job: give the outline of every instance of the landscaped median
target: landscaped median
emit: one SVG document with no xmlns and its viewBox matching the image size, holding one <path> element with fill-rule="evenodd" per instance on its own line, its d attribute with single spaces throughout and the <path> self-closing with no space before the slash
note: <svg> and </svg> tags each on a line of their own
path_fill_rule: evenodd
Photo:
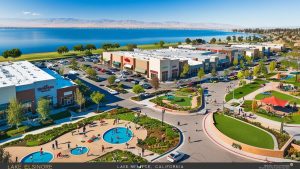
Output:
<svg viewBox="0 0 300 169">
<path fill-rule="evenodd" d="M 292 140 L 287 134 L 281 134 L 271 129 L 267 129 L 263 127 L 257 123 L 252 123 L 241 117 L 236 118 L 227 113 L 214 113 L 212 114 L 208 114 L 205 120 L 206 131 L 208 135 L 220 144 L 225 144 L 233 148 L 257 155 L 273 157 L 279 158 L 283 158 L 285 153 L 288 146 Z M 278 143 L 279 149 L 276 149 L 274 145 Z M 276 140 L 272 139 L 276 137 Z"/>
<path fill-rule="evenodd" d="M 151 99 L 150 101 L 154 103 L 163 109 L 167 109 L 173 111 L 190 113 L 198 111 L 202 106 L 202 103 L 203 91 L 201 88 L 197 89 L 191 88 L 183 88 L 176 91 L 169 92 L 164 95 Z"/>
</svg>

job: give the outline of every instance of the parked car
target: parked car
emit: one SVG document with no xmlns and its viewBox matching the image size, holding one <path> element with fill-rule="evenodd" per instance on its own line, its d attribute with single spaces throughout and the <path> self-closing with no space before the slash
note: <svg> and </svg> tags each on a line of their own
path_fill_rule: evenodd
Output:
<svg viewBox="0 0 300 169">
<path fill-rule="evenodd" d="M 139 84 L 139 81 L 135 80 L 132 80 L 131 83 L 134 84 Z"/>
<path fill-rule="evenodd" d="M 173 153 L 171 153 L 171 154 L 167 156 L 167 160 L 173 163 L 175 163 L 179 161 L 184 157 L 184 153 L 183 153 L 176 151 Z"/>
<path fill-rule="evenodd" d="M 115 83 L 118 83 L 122 81 L 119 79 L 115 79 Z"/>
<path fill-rule="evenodd" d="M 119 92 L 115 90 L 111 89 L 108 90 L 109 93 L 114 95 L 119 94 Z"/>
<path fill-rule="evenodd" d="M 143 83 L 145 84 L 142 84 L 142 87 L 145 89 L 151 89 L 153 87 L 149 84 L 147 83 Z"/>
</svg>

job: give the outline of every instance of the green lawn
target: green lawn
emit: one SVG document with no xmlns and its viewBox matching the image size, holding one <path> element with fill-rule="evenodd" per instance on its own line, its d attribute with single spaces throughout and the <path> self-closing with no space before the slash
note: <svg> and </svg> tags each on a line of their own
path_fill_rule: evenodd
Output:
<svg viewBox="0 0 300 169">
<path fill-rule="evenodd" d="M 33 53 L 28 54 L 24 54 L 20 57 L 15 59 L 16 61 L 23 60 L 33 61 L 48 60 L 59 59 L 64 58 L 68 58 L 76 56 L 84 56 L 84 52 L 79 52 L 71 50 L 70 51 L 70 52 L 66 54 L 58 54 L 56 51 L 52 52 Z M 152 44 L 147 44 L 143 45 L 138 45 L 137 47 L 141 49 L 156 49 L 163 48 L 158 45 Z M 126 50 L 127 50 L 127 48 L 126 46 L 122 46 L 119 48 L 115 48 L 109 49 L 109 51 Z M 1 52 L 0 54 L 0 62 L 9 61 L 14 61 L 14 59 L 12 58 L 7 58 L 7 59 L 1 56 Z M 98 49 L 91 52 L 94 54 L 102 54 L 103 50 L 104 49 Z M 176 43 L 167 43 L 163 46 L 166 48 L 173 45 L 176 45 Z"/>
<path fill-rule="evenodd" d="M 234 97 L 235 99 L 239 99 L 257 90 L 261 87 L 261 84 L 267 83 L 267 81 L 261 80 L 255 80 L 254 82 L 247 84 L 241 87 L 236 88 L 234 91 Z M 230 101 L 233 97 L 233 95 L 232 90 L 231 92 L 227 94 L 225 98 L 226 102 Z"/>
<path fill-rule="evenodd" d="M 300 104 L 300 99 L 298 99 L 294 97 L 280 92 L 274 91 L 270 91 L 271 93 L 271 95 L 269 95 L 259 94 L 255 96 L 255 99 L 259 100 L 263 100 L 262 99 L 267 97 L 274 96 L 280 99 L 289 101 L 291 105 L 292 104 L 295 102 L 298 104 Z"/>
<path fill-rule="evenodd" d="M 245 123 L 229 117 L 221 114 L 214 114 L 214 117 L 216 124 L 215 124 L 218 129 L 219 130 L 224 134 L 229 137 L 240 142 L 257 147 L 269 149 L 273 149 L 274 147 L 274 143 L 273 139 L 268 133 L 253 126 L 249 125 Z"/>
<path fill-rule="evenodd" d="M 174 104 L 175 104 L 179 106 L 191 106 L 191 101 L 193 100 L 189 97 L 180 97 L 174 96 L 176 97 L 172 100 L 170 100 L 171 102 L 169 103 Z M 167 100 L 168 100 L 166 96 L 161 96 L 162 99 Z"/>
<path fill-rule="evenodd" d="M 116 150 L 114 150 L 114 151 L 106 153 L 106 154 L 102 156 L 91 161 L 89 162 L 113 162 L 130 163 L 145 163 L 149 162 L 145 159 L 132 153 L 128 151 Z"/>
</svg>

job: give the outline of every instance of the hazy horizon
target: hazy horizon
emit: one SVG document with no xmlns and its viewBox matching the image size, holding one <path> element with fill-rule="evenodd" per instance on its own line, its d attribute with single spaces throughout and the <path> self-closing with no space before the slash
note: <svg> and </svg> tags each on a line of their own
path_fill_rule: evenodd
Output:
<svg viewBox="0 0 300 169">
<path fill-rule="evenodd" d="M 300 1 L 296 0 L 283 1 L 281 0 L 250 0 L 246 1 L 224 0 L 162 0 L 112 0 L 108 1 L 104 0 L 91 0 L 87 1 L 77 0 L 70 1 L 66 0 L 9 0 L 1 3 L 0 10 L 0 19 L 8 18 L 27 19 L 31 20 L 38 19 L 69 18 L 81 20 L 102 20 L 125 21 L 135 21 L 148 23 L 157 22 L 161 23 L 172 22 L 176 22 L 192 24 L 210 24 L 227 25 L 239 27 L 258 27 L 262 28 L 285 27 L 300 27 L 300 21 L 297 16 L 300 16 L 300 10 L 297 9 L 300 5 Z"/>
</svg>

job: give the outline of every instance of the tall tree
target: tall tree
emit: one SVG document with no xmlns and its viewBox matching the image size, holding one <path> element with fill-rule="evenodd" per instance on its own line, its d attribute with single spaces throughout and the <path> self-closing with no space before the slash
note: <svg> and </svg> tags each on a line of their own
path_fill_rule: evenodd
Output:
<svg viewBox="0 0 300 169">
<path fill-rule="evenodd" d="M 202 68 L 200 69 L 199 70 L 197 74 L 197 76 L 201 81 L 202 79 L 205 75 L 204 69 Z"/>
<path fill-rule="evenodd" d="M 102 101 L 103 101 L 105 97 L 105 95 L 100 93 L 101 92 L 95 91 L 91 94 L 90 98 L 91 96 L 92 101 L 96 104 L 97 104 L 97 114 L 99 110 L 99 106 L 101 102 Z"/>
<path fill-rule="evenodd" d="M 159 44 L 161 48 L 164 46 L 165 42 L 164 41 L 160 41 Z"/>
<path fill-rule="evenodd" d="M 215 39 L 217 38 L 212 38 L 210 41 L 211 44 L 215 44 L 217 40 Z"/>
<path fill-rule="evenodd" d="M 227 42 L 230 42 L 231 40 L 231 36 L 227 36 L 226 38 Z"/>
<path fill-rule="evenodd" d="M 257 77 L 258 76 L 260 71 L 260 67 L 259 66 L 255 66 L 253 69 L 253 76 Z"/>
<path fill-rule="evenodd" d="M 137 94 L 142 93 L 145 91 L 143 87 L 142 86 L 137 84 L 138 85 L 134 85 L 132 89 L 133 92 Z"/>
<path fill-rule="evenodd" d="M 77 44 L 79 45 L 75 45 L 73 48 L 74 51 L 80 51 L 81 52 L 85 50 L 83 45 L 81 44 Z"/>
<path fill-rule="evenodd" d="M 190 70 L 190 67 L 188 63 L 185 63 L 183 67 L 183 69 L 180 75 L 180 77 L 186 77 Z"/>
<path fill-rule="evenodd" d="M 96 46 L 93 44 L 86 44 L 85 49 L 90 51 L 91 50 L 96 50 Z"/>
<path fill-rule="evenodd" d="M 75 92 L 75 102 L 79 105 L 80 109 L 79 111 L 81 112 L 82 110 L 82 105 L 85 104 L 86 100 L 84 96 L 78 88 L 77 88 Z"/>
<path fill-rule="evenodd" d="M 37 106 L 37 110 L 36 110 L 40 115 L 43 120 L 44 120 L 49 116 L 50 110 L 50 100 L 48 99 L 42 98 L 38 100 Z"/>
<path fill-rule="evenodd" d="M 127 50 L 129 51 L 133 51 L 135 47 L 136 49 L 137 47 L 137 45 L 135 44 L 127 44 Z"/>
<path fill-rule="evenodd" d="M 115 83 L 116 77 L 115 75 L 112 75 L 107 78 L 109 84 L 111 85 Z"/>
<path fill-rule="evenodd" d="M 234 58 L 233 63 L 234 66 L 237 66 L 239 63 L 238 58 Z"/>
<path fill-rule="evenodd" d="M 58 46 L 57 52 L 60 54 L 68 53 L 69 51 L 68 47 L 66 46 L 60 46 L 59 48 Z"/>
<path fill-rule="evenodd" d="M 157 76 L 153 77 L 150 81 L 151 86 L 156 90 L 158 90 L 158 89 L 160 85 L 159 80 Z"/>
<path fill-rule="evenodd" d="M 71 64 L 71 68 L 77 70 L 78 68 L 78 63 L 76 59 L 74 58 L 72 58 L 70 64 Z"/>
<path fill-rule="evenodd" d="M 9 105 L 7 111 L 7 120 L 8 124 L 10 124 L 12 126 L 16 126 L 18 129 L 18 127 L 21 123 L 23 118 L 23 107 L 21 103 L 19 103 L 15 98 L 10 100 Z"/>
<path fill-rule="evenodd" d="M 190 38 L 186 38 L 185 41 L 188 45 L 189 44 L 192 42 Z"/>
<path fill-rule="evenodd" d="M 87 74 L 90 78 L 95 79 L 97 75 L 97 72 L 92 68 L 89 67 L 85 70 Z"/>
<path fill-rule="evenodd" d="M 272 61 L 269 66 L 270 72 L 274 72 L 274 71 L 276 67 L 276 62 L 274 61 Z"/>
<path fill-rule="evenodd" d="M 217 70 L 214 68 L 211 70 L 211 75 L 212 77 L 216 77 L 218 74 Z"/>
<path fill-rule="evenodd" d="M 252 103 L 252 112 L 256 112 L 258 107 L 257 101 L 255 100 L 253 100 Z"/>
</svg>

